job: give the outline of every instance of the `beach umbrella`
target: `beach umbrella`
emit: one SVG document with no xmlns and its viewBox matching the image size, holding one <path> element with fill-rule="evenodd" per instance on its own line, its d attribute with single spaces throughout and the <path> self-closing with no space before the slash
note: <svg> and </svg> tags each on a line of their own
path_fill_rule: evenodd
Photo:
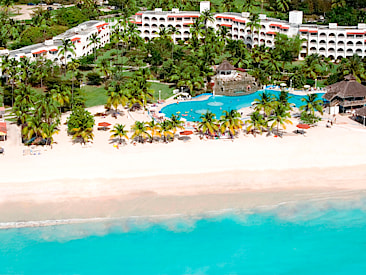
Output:
<svg viewBox="0 0 366 275">
<path fill-rule="evenodd" d="M 186 130 L 181 132 L 180 131 L 180 135 L 187 135 L 185 136 L 193 134 L 193 131 Z"/>
<path fill-rule="evenodd" d="M 299 124 L 295 126 L 301 129 L 309 129 L 310 127 L 310 125 L 306 124 Z"/>
<path fill-rule="evenodd" d="M 110 123 L 106 122 L 105 122 L 98 123 L 98 126 L 103 127 L 107 127 L 111 125 Z"/>
</svg>

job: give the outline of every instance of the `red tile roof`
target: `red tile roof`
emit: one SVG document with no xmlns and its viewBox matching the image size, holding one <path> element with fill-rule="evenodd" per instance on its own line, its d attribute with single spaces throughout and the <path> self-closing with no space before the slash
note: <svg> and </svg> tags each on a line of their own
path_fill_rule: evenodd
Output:
<svg viewBox="0 0 366 275">
<path fill-rule="evenodd" d="M 246 21 L 242 19 L 234 19 L 233 21 L 242 23 L 246 23 Z"/>
<path fill-rule="evenodd" d="M 76 38 L 72 38 L 71 41 L 73 42 L 81 39 L 78 37 L 74 37 Z"/>
</svg>

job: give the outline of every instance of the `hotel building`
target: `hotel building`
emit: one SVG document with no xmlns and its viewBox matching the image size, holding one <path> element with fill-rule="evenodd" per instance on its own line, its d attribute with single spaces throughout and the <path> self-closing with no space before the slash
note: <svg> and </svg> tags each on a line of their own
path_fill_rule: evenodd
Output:
<svg viewBox="0 0 366 275">
<path fill-rule="evenodd" d="M 227 12 L 213 14 L 214 22 L 208 22 L 208 25 L 216 30 L 221 26 L 227 28 L 228 32 L 227 36 L 235 40 L 242 39 L 247 46 L 251 47 L 263 44 L 273 48 L 276 34 L 280 33 L 292 36 L 299 34 L 301 38 L 305 39 L 300 52 L 299 58 L 315 53 L 328 57 L 333 60 L 344 58 L 357 54 L 361 57 L 366 57 L 366 24 L 361 23 L 356 26 L 349 27 L 339 26 L 335 23 L 327 25 L 319 25 L 303 24 L 303 13 L 299 11 L 290 11 L 289 16 L 289 21 L 268 18 L 263 14 L 259 14 L 260 28 L 251 31 L 247 24 L 250 20 L 250 14 L 246 12 L 240 13 Z M 102 47 L 109 42 L 114 22 L 95 21 L 86 22 L 42 43 L 24 47 L 13 51 L 4 50 L 0 51 L 0 55 L 8 55 L 19 60 L 23 57 L 27 57 L 33 60 L 41 56 L 57 63 L 64 63 L 64 56 L 59 54 L 59 48 L 62 44 L 61 39 L 70 39 L 75 45 L 75 55 L 71 53 L 66 54 L 67 62 L 74 58 L 81 57 L 92 53 L 94 47 Z M 181 11 L 174 9 L 167 11 L 157 8 L 153 11 L 141 11 L 136 13 L 130 21 L 137 25 L 142 37 L 146 42 L 158 36 L 160 28 L 176 27 L 178 32 L 172 36 L 176 43 L 180 40 L 187 41 L 190 37 L 190 27 L 203 11 L 210 9 L 210 1 L 202 1 L 200 5 L 200 11 Z M 90 37 L 95 33 L 99 35 L 101 41 L 98 45 L 91 44 Z"/>
</svg>

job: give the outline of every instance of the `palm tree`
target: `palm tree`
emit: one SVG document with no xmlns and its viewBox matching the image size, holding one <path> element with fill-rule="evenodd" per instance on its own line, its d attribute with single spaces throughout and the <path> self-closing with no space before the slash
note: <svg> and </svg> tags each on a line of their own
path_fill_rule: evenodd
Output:
<svg viewBox="0 0 366 275">
<path fill-rule="evenodd" d="M 206 30 L 207 30 L 207 22 L 211 22 L 212 23 L 214 22 L 214 18 L 212 12 L 211 14 L 210 10 L 206 10 L 202 12 L 199 18 L 199 21 L 203 23 Z"/>
<path fill-rule="evenodd" d="M 116 112 L 119 105 L 125 106 L 128 102 L 127 91 L 122 87 L 120 83 L 115 83 L 115 84 L 109 87 L 107 91 L 107 95 L 108 97 L 106 106 L 109 108 L 112 106 L 115 108 Z"/>
<path fill-rule="evenodd" d="M 151 121 L 147 123 L 147 128 L 150 132 L 151 139 L 150 142 L 152 142 L 155 136 L 156 137 L 161 137 L 161 126 L 154 121 L 156 120 L 151 120 Z"/>
<path fill-rule="evenodd" d="M 64 72 L 64 76 L 66 76 L 67 64 L 67 52 L 69 52 L 75 55 L 75 50 L 74 52 L 75 47 L 74 43 L 69 39 L 61 39 L 62 45 L 59 46 L 58 49 L 59 50 L 58 55 L 63 55 L 64 61 L 64 68 L 65 68 Z"/>
<path fill-rule="evenodd" d="M 276 0 L 276 11 L 287 12 L 289 9 L 290 0 Z"/>
<path fill-rule="evenodd" d="M 269 121 L 272 121 L 272 123 L 270 127 L 272 129 L 277 126 L 277 136 L 279 133 L 279 126 L 282 126 L 284 130 L 285 128 L 286 130 L 286 124 L 292 124 L 291 120 L 288 119 L 291 118 L 290 112 L 288 110 L 285 105 L 280 104 L 276 104 L 276 105 L 273 110 L 273 113 L 269 119 Z"/>
<path fill-rule="evenodd" d="M 110 138 L 114 138 L 118 137 L 119 139 L 119 144 L 122 144 L 123 138 L 129 139 L 127 133 L 129 132 L 125 129 L 125 125 L 119 124 L 118 124 L 114 126 L 114 128 L 109 132 L 113 133 Z"/>
<path fill-rule="evenodd" d="M 73 133 L 73 140 L 75 140 L 80 139 L 83 146 L 83 144 L 85 145 L 88 141 L 93 140 L 94 136 L 93 132 L 93 128 L 88 128 L 81 127 L 77 128 L 74 128 L 72 129 Z"/>
<path fill-rule="evenodd" d="M 51 146 L 51 150 L 52 149 L 52 145 L 54 141 L 53 136 L 55 135 L 53 134 L 58 134 L 59 130 L 58 128 L 57 128 L 59 124 L 59 119 L 56 123 L 52 123 L 50 124 L 46 123 L 42 123 L 41 126 L 41 134 L 42 138 L 46 139 L 46 144 Z"/>
<path fill-rule="evenodd" d="M 259 16 L 258 14 L 252 14 L 250 18 L 250 21 L 246 24 L 246 28 L 249 28 L 251 32 L 251 36 L 252 42 L 253 43 L 254 30 L 259 30 L 261 28 Z"/>
<path fill-rule="evenodd" d="M 131 131 L 133 134 L 131 137 L 131 139 L 139 138 L 138 139 L 139 142 L 143 142 L 145 138 L 151 138 L 150 134 L 148 133 L 148 129 L 144 122 L 136 121 L 132 127 L 131 126 Z"/>
<path fill-rule="evenodd" d="M 254 100 L 255 110 L 259 112 L 262 111 L 264 112 L 264 116 L 268 116 L 270 113 L 272 109 L 273 105 L 273 98 L 269 93 L 265 92 L 264 92 L 259 95 L 260 96 L 259 99 L 256 99 Z"/>
<path fill-rule="evenodd" d="M 180 117 L 177 115 L 172 114 L 170 118 L 170 122 L 172 126 L 173 131 L 174 135 L 176 131 L 178 129 L 184 129 L 184 123 L 181 119 L 180 121 Z"/>
<path fill-rule="evenodd" d="M 37 114 L 40 119 L 43 119 L 43 121 L 49 124 L 51 124 L 54 118 L 58 118 L 60 115 L 59 107 L 59 103 L 55 100 L 53 93 L 51 91 L 47 91 L 44 95 L 39 98 L 41 99 L 37 101 L 35 107 L 34 113 Z"/>
<path fill-rule="evenodd" d="M 9 14 L 10 9 L 14 6 L 14 1 L 12 0 L 2 0 L 1 3 L 2 9 L 4 12 L 7 17 Z"/>
<path fill-rule="evenodd" d="M 74 86 L 74 74 L 76 70 L 77 70 L 80 65 L 80 64 L 79 60 L 75 59 L 72 59 L 70 63 L 67 66 L 70 71 L 71 69 L 72 75 L 72 86 L 71 93 L 72 97 L 71 102 L 73 103 Z"/>
<path fill-rule="evenodd" d="M 93 33 L 90 37 L 89 39 L 90 41 L 88 45 L 93 46 L 94 60 L 95 62 L 96 58 L 96 50 L 97 44 L 98 46 L 100 42 L 100 38 L 97 33 Z"/>
<path fill-rule="evenodd" d="M 250 115 L 250 119 L 248 122 L 249 124 L 247 128 L 247 132 L 253 131 L 252 132 L 255 137 L 256 135 L 256 131 L 258 131 L 261 135 L 262 133 L 262 128 L 264 124 L 266 127 L 266 122 L 264 116 L 257 111 L 255 111 Z"/>
<path fill-rule="evenodd" d="M 312 115 L 314 115 L 316 110 L 322 114 L 323 114 L 322 100 L 318 99 L 318 98 L 317 94 L 308 94 L 306 97 L 301 99 L 301 100 L 306 104 L 302 106 L 301 105 L 299 109 L 304 111 Z"/>
<path fill-rule="evenodd" d="M 243 4 L 243 10 L 247 12 L 251 12 L 253 8 L 255 5 L 256 1 L 254 0 L 245 0 Z"/>
<path fill-rule="evenodd" d="M 174 26 L 170 26 L 172 27 L 169 27 L 168 33 L 173 37 L 171 37 L 172 41 L 172 59 L 174 62 L 174 56 L 173 58 L 174 51 L 175 35 L 176 34 L 180 31 Z"/>
<path fill-rule="evenodd" d="M 223 116 L 221 116 L 220 121 L 220 127 L 221 133 L 225 133 L 227 129 L 228 130 L 230 134 L 231 139 L 232 138 L 236 135 L 238 130 L 242 128 L 242 124 L 241 117 L 240 113 L 236 110 L 232 110 L 228 111 L 224 110 L 223 112 Z"/>
<path fill-rule="evenodd" d="M 40 118 L 35 115 L 33 115 L 28 117 L 26 121 L 26 126 L 22 128 L 22 132 L 23 136 L 27 138 L 28 140 L 32 138 L 34 136 L 37 138 L 41 136 L 42 134 L 42 130 L 41 126 L 43 122 L 42 121 Z"/>
<path fill-rule="evenodd" d="M 223 0 L 222 4 L 223 8 L 224 11 L 228 12 L 232 11 L 233 6 L 235 6 L 234 1 L 235 0 Z"/>
<path fill-rule="evenodd" d="M 343 8 L 347 6 L 346 1 L 344 0 L 332 0 L 331 3 L 332 3 L 331 8 L 334 9 L 339 8 Z"/>
<path fill-rule="evenodd" d="M 281 91 L 277 98 L 275 102 L 277 102 L 283 106 L 288 110 L 291 110 L 291 106 L 289 102 L 289 99 L 292 97 L 288 94 L 290 93 L 286 91 Z"/>
<path fill-rule="evenodd" d="M 164 140 L 162 141 L 167 142 L 169 138 L 169 137 L 174 138 L 174 133 L 172 131 L 172 125 L 170 121 L 166 120 L 159 124 L 160 126 L 160 133 L 164 138 Z"/>
<path fill-rule="evenodd" d="M 50 91 L 54 100 L 59 103 L 60 109 L 60 114 L 61 112 L 61 108 L 67 106 L 70 102 L 70 92 L 69 87 L 68 87 L 64 85 L 55 85 L 53 89 Z M 72 94 L 71 95 L 72 97 Z"/>
<path fill-rule="evenodd" d="M 103 74 L 104 74 L 106 80 L 107 79 L 110 77 L 111 72 L 110 63 L 108 59 L 103 58 L 98 65 L 98 67 Z"/>
<path fill-rule="evenodd" d="M 218 122 L 215 117 L 215 114 L 211 113 L 213 112 L 208 111 L 200 117 L 201 121 L 201 122 L 198 123 L 198 129 L 202 132 L 209 135 L 214 136 L 215 134 L 218 130 L 219 129 Z"/>
</svg>

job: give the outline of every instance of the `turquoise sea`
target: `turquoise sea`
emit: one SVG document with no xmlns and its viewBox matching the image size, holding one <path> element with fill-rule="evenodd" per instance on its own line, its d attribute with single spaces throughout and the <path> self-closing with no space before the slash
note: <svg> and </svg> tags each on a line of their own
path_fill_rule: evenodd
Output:
<svg viewBox="0 0 366 275">
<path fill-rule="evenodd" d="M 366 199 L 354 201 L 339 202 L 323 201 L 319 203 L 307 202 L 286 204 L 259 210 L 253 210 L 244 212 L 232 210 L 219 213 L 212 213 L 194 217 L 180 216 L 160 218 L 154 217 L 100 220 L 92 222 L 51 226 L 0 230 L 0 274 L 366 274 Z"/>
</svg>

